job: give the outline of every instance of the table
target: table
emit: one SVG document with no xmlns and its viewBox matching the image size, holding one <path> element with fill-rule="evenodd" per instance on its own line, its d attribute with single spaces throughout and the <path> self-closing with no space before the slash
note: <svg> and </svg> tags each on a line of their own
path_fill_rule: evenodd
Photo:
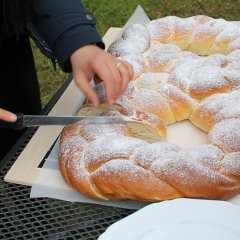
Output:
<svg viewBox="0 0 240 240">
<path fill-rule="evenodd" d="M 61 239 L 72 240 L 76 239 L 87 240 L 93 240 L 98 238 L 111 224 L 132 213 L 135 210 L 129 210 L 118 208 L 108 207 L 100 205 L 67 202 L 58 200 L 45 198 L 37 199 L 30 199 L 30 187 L 6 182 L 3 179 L 6 174 L 36 131 L 36 128 L 29 128 L 14 146 L 6 157 L 0 162 L 0 239 L 17 240 L 33 239 L 35 240 L 46 239 L 53 240 Z M 45 108 L 43 112 L 45 115 L 49 112 L 68 85 L 72 80 L 71 75 L 64 83 Z"/>
</svg>

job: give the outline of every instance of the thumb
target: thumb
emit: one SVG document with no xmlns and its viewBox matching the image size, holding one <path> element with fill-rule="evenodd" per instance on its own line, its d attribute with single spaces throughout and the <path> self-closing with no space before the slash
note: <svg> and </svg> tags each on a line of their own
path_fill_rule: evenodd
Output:
<svg viewBox="0 0 240 240">
<path fill-rule="evenodd" d="M 17 116 L 15 114 L 8 111 L 0 108 L 0 120 L 11 122 L 15 122 L 17 120 Z"/>
</svg>

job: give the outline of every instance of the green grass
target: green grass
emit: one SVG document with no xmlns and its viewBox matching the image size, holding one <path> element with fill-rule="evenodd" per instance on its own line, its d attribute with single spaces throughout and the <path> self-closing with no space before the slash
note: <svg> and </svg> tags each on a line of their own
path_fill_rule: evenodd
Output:
<svg viewBox="0 0 240 240">
<path fill-rule="evenodd" d="M 98 21 L 97 27 L 101 34 L 104 34 L 110 26 L 123 26 L 138 5 L 139 3 L 146 12 L 150 19 L 153 19 L 166 16 L 171 15 L 182 17 L 186 17 L 194 15 L 204 14 L 216 18 L 223 18 L 227 20 L 238 20 L 240 11 L 240 1 L 236 0 L 168 0 L 142 0 L 138 1 L 134 0 L 120 0 L 116 1 L 112 0 L 99 0 L 91 1 L 83 0 L 84 5 L 91 11 L 93 12 Z"/>
<path fill-rule="evenodd" d="M 152 19 L 172 15 L 181 17 L 185 17 L 202 14 L 217 18 L 223 18 L 227 20 L 240 20 L 240 0 L 158 0 L 142 0 L 138 1 L 134 0 L 96 0 L 92 1 L 86 0 L 82 0 L 83 4 L 93 13 L 97 20 L 97 28 L 102 37 L 109 27 L 119 27 L 123 26 L 139 4 L 143 7 L 150 19 Z M 37 48 L 33 44 L 33 49 L 36 61 L 37 72 L 40 84 L 41 94 L 43 106 L 50 100 L 53 95 L 61 85 L 68 75 L 62 72 L 58 66 L 56 71 L 53 69 L 51 61 L 42 55 Z"/>
</svg>

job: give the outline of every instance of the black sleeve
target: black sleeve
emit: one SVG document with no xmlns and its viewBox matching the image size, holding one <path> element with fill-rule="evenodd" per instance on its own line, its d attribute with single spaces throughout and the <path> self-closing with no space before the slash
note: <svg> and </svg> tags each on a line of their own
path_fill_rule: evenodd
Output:
<svg viewBox="0 0 240 240">
<path fill-rule="evenodd" d="M 96 21 L 92 15 L 85 9 L 80 0 L 33 0 L 33 5 L 36 13 L 33 20 L 38 31 L 50 47 L 54 53 L 62 69 L 67 72 L 71 72 L 71 65 L 69 59 L 72 53 L 79 48 L 87 44 L 97 44 L 99 47 L 104 48 L 104 45 L 101 38 L 95 28 Z"/>
</svg>

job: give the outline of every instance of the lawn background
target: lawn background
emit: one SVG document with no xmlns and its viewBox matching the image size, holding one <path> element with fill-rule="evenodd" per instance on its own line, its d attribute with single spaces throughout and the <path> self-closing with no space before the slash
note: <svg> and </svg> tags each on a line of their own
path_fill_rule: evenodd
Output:
<svg viewBox="0 0 240 240">
<path fill-rule="evenodd" d="M 133 0 L 94 0 L 96 1 L 83 0 L 82 2 L 89 11 L 92 12 L 97 20 L 97 29 L 102 37 L 109 27 L 121 27 L 123 26 L 139 4 L 143 7 L 150 19 L 154 19 L 170 15 L 182 17 L 187 17 L 195 15 L 204 14 L 216 18 L 223 18 L 227 20 L 240 20 L 240 0 L 162 0 L 158 1 L 150 0 L 143 0 L 139 1 Z M 56 70 L 54 70 L 51 61 L 41 54 L 36 46 L 32 43 L 37 70 L 38 77 L 40 85 L 41 95 L 43 106 L 47 103 L 65 80 L 67 79 L 68 75 L 61 70 L 58 65 Z"/>
</svg>

